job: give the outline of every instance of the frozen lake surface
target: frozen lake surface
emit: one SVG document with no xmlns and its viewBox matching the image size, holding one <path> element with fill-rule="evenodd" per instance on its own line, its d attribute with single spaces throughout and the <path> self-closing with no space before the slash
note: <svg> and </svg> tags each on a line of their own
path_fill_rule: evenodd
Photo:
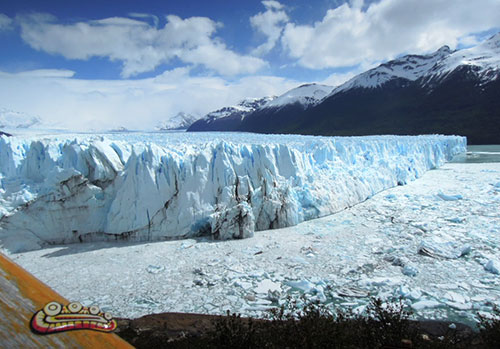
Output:
<svg viewBox="0 0 500 349">
<path fill-rule="evenodd" d="M 500 145 L 469 145 L 467 148 L 467 152 L 464 154 L 457 155 L 452 162 L 467 163 L 479 163 L 500 162 Z"/>
<path fill-rule="evenodd" d="M 500 163 L 449 163 L 436 170 L 429 171 L 416 181 L 381 192 L 364 202 L 333 215 L 277 230 L 256 232 L 254 238 L 215 242 L 205 239 L 196 239 L 140 244 L 87 243 L 69 245 L 9 255 L 13 259 L 70 300 L 81 301 L 86 305 L 97 304 L 115 316 L 132 317 L 161 312 L 190 312 L 220 314 L 228 310 L 246 315 L 261 316 L 268 309 L 284 302 L 287 295 L 297 297 L 301 295 L 337 306 L 351 306 L 361 311 L 371 295 L 390 300 L 402 296 L 419 316 L 465 322 L 473 322 L 478 311 L 490 312 L 494 304 L 500 305 Z"/>
</svg>

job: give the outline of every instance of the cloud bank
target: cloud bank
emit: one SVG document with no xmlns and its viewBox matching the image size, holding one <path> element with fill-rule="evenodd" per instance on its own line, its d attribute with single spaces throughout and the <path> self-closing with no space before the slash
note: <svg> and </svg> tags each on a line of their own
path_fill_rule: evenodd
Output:
<svg viewBox="0 0 500 349">
<path fill-rule="evenodd" d="M 72 77 L 74 73 L 67 70 L 37 70 L 13 74 L 0 71 L 0 96 L 1 106 L 13 110 L 39 116 L 45 121 L 47 125 L 75 130 L 107 130 L 122 127 L 143 130 L 151 129 L 181 111 L 200 116 L 221 107 L 234 104 L 247 97 L 259 97 L 265 95 L 279 95 L 301 83 L 297 81 L 273 76 L 251 76 L 229 81 L 221 77 L 191 77 L 189 68 L 176 68 L 152 78 L 132 80 L 128 79 L 116 80 L 83 80 Z"/>
<path fill-rule="evenodd" d="M 254 30 L 262 34 L 267 38 L 266 42 L 260 45 L 251 52 L 257 55 L 264 55 L 274 48 L 281 35 L 285 23 L 289 22 L 289 18 L 284 9 L 283 5 L 276 1 L 262 1 L 262 3 L 266 9 L 266 12 L 261 12 L 250 18 L 250 23 Z"/>
<path fill-rule="evenodd" d="M 174 15 L 165 16 L 166 24 L 161 28 L 155 27 L 155 17 L 134 13 L 133 17 L 143 19 L 153 19 L 153 25 L 138 19 L 116 17 L 69 24 L 59 24 L 57 18 L 47 14 L 35 14 L 17 17 L 16 21 L 20 26 L 22 39 L 34 49 L 53 54 L 57 54 L 69 59 L 87 60 L 93 57 L 103 57 L 115 61 L 122 62 L 122 77 L 127 78 L 142 73 L 152 71 L 160 65 L 177 59 L 186 64 L 201 66 L 223 76 L 231 76 L 243 74 L 253 74 L 267 66 L 266 62 L 259 58 L 247 55 L 241 55 L 231 50 L 215 35 L 219 24 L 206 17 L 194 17 L 183 19 Z"/>
<path fill-rule="evenodd" d="M 404 0 L 383 0 L 371 3 L 367 8 L 362 0 L 356 0 L 327 11 L 322 20 L 310 25 L 299 25 L 292 22 L 287 23 L 281 38 L 283 48 L 290 58 L 296 59 L 298 64 L 306 68 L 317 69 L 343 67 L 391 59 L 403 53 L 421 53 L 433 51 L 444 45 L 448 45 L 454 48 L 462 39 L 465 44 L 472 41 L 469 34 L 483 31 L 500 26 L 500 0 Z"/>
</svg>

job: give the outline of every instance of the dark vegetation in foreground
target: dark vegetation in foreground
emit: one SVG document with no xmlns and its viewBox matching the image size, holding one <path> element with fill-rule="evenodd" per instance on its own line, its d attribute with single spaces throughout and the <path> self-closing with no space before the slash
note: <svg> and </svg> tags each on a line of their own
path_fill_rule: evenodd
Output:
<svg viewBox="0 0 500 349">
<path fill-rule="evenodd" d="M 244 318 L 236 314 L 221 316 L 171 313 L 151 315 L 135 320 L 119 319 L 119 335 L 138 348 L 500 348 L 500 309 L 495 309 L 496 318 L 492 319 L 480 316 L 479 332 L 473 331 L 470 327 L 460 324 L 449 327 L 451 323 L 434 321 L 413 321 L 409 319 L 411 312 L 405 310 L 402 303 L 384 305 L 380 299 L 373 299 L 363 315 L 341 310 L 331 313 L 324 305 L 312 303 L 301 309 L 293 301 L 289 305 L 271 313 L 268 320 Z"/>
</svg>

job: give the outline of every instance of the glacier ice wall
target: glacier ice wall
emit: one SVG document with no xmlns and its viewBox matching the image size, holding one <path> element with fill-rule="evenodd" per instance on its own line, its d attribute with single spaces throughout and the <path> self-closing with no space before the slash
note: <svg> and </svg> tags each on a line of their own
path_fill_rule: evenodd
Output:
<svg viewBox="0 0 500 349">
<path fill-rule="evenodd" d="M 254 231 L 291 226 L 307 220 L 330 214 L 365 200 L 380 191 L 416 179 L 428 170 L 439 166 L 456 154 L 465 151 L 466 139 L 458 136 L 419 136 L 325 137 L 229 134 L 210 137 L 188 134 L 136 135 L 100 136 L 0 138 L 0 241 L 3 246 L 13 252 L 34 249 L 50 244 L 105 240 L 147 241 L 210 235 L 216 239 L 244 238 L 252 236 Z"/>
</svg>

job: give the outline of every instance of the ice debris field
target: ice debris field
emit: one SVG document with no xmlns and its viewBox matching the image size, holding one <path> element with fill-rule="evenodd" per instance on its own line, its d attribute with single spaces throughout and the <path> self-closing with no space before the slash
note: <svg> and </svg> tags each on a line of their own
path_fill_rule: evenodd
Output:
<svg viewBox="0 0 500 349">
<path fill-rule="evenodd" d="M 136 317 L 151 313 L 179 311 L 218 314 L 227 310 L 260 317 L 269 309 L 286 302 L 287 297 L 314 299 L 336 306 L 352 307 L 361 312 L 371 295 L 389 300 L 401 297 L 421 317 L 473 322 L 478 312 L 489 313 L 500 298 L 499 257 L 500 212 L 500 163 L 473 164 L 451 163 L 441 166 L 455 154 L 465 151 L 465 138 L 444 136 L 335 138 L 233 134 L 168 134 L 155 137 L 134 134 L 91 137 L 80 135 L 1 139 L 2 213 L 0 236 L 5 253 L 68 299 L 81 301 L 86 305 L 97 304 L 115 316 Z M 47 244 L 78 241 L 74 233 L 87 243 L 52 246 Z M 159 242 L 144 242 L 174 237 L 185 239 Z M 213 238 L 248 237 L 252 238 L 220 241 Z M 103 242 L 120 238 L 129 241 Z M 140 216 L 149 211 L 149 218 Z"/>
</svg>

